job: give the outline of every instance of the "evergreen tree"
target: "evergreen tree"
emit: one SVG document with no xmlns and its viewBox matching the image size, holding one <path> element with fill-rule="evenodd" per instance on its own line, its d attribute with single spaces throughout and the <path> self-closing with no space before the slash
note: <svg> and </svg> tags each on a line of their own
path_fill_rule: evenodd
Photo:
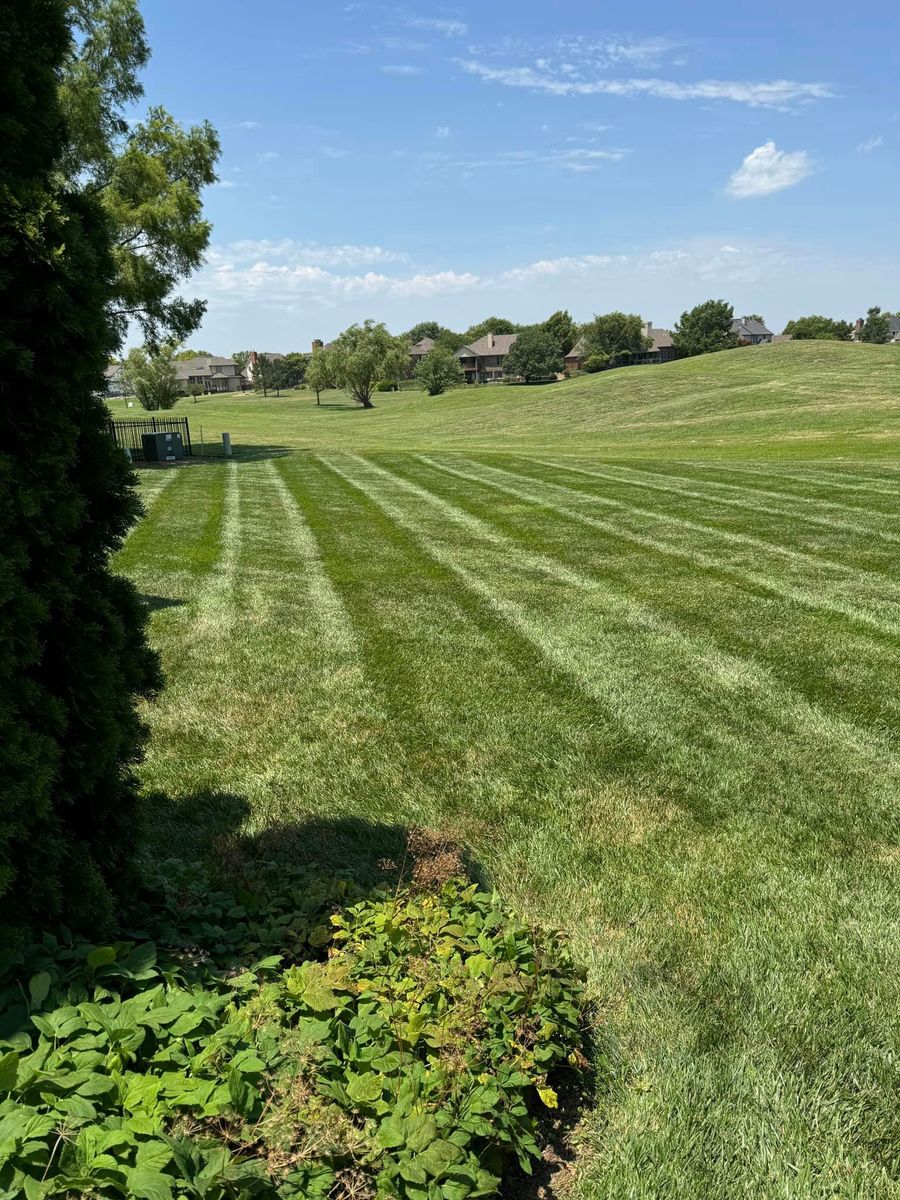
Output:
<svg viewBox="0 0 900 1200">
<path fill-rule="evenodd" d="M 876 305 L 868 309 L 867 316 L 863 324 L 860 335 L 860 340 L 865 343 L 886 344 L 890 339 L 890 317 L 888 313 L 882 313 L 881 308 Z"/>
<path fill-rule="evenodd" d="M 106 365 L 118 345 L 109 313 L 117 284 L 108 219 L 97 200 L 60 184 L 66 140 L 58 98 L 59 72 L 71 45 L 65 0 L 5 0 L 0 34 L 0 259 L 0 544 L 0 922 L 6 944 L 14 929 L 45 928 L 62 921 L 74 928 L 99 930 L 113 918 L 116 891 L 124 890 L 135 844 L 136 790 L 131 768 L 139 757 L 146 732 L 135 709 L 135 697 L 151 695 L 160 681 L 157 660 L 144 641 L 145 609 L 131 584 L 109 570 L 109 558 L 141 511 L 127 461 L 107 433 L 107 412 L 101 399 Z"/>
</svg>

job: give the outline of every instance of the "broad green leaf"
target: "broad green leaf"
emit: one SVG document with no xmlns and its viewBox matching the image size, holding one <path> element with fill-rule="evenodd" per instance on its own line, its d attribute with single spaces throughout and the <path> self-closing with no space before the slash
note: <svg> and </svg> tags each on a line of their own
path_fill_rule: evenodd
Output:
<svg viewBox="0 0 900 1200">
<path fill-rule="evenodd" d="M 357 1103 L 371 1103 L 382 1098 L 383 1092 L 383 1081 L 376 1073 L 358 1074 L 348 1073 L 347 1093 L 351 1100 Z"/>
<path fill-rule="evenodd" d="M 41 972 L 32 976 L 29 982 L 29 988 L 30 1004 L 33 1009 L 40 1009 L 48 995 L 52 981 L 49 973 L 45 972 Z"/>
<path fill-rule="evenodd" d="M 18 1053 L 13 1051 L 0 1056 L 0 1092 L 10 1092 L 15 1088 L 16 1084 L 20 1057 Z"/>
<path fill-rule="evenodd" d="M 127 1173 L 127 1186 L 130 1194 L 137 1200 L 172 1200 L 173 1194 L 173 1182 L 172 1178 L 158 1171 L 142 1167 L 136 1167 Z"/>
<path fill-rule="evenodd" d="M 540 1099 L 547 1108 L 554 1109 L 558 1108 L 558 1097 L 556 1091 L 552 1088 L 547 1086 L 537 1088 L 537 1092 Z"/>
<path fill-rule="evenodd" d="M 406 1143 L 407 1132 L 406 1123 L 399 1117 L 393 1115 L 386 1118 L 381 1124 L 378 1130 L 377 1138 L 381 1146 L 388 1149 L 404 1147 Z"/>
<path fill-rule="evenodd" d="M 462 1150 L 448 1141 L 438 1138 L 430 1144 L 426 1150 L 418 1155 L 417 1161 L 430 1176 L 439 1177 L 449 1170 L 453 1165 L 461 1161 L 465 1156 Z"/>
<path fill-rule="evenodd" d="M 404 1122 L 405 1130 L 405 1145 L 411 1150 L 417 1153 L 424 1151 L 438 1136 L 438 1128 L 434 1117 L 427 1115 L 417 1115 L 409 1118 Z"/>
<path fill-rule="evenodd" d="M 112 946 L 97 947 L 88 953 L 86 960 L 88 966 L 93 969 L 110 964 L 116 960 L 116 949 Z"/>
</svg>

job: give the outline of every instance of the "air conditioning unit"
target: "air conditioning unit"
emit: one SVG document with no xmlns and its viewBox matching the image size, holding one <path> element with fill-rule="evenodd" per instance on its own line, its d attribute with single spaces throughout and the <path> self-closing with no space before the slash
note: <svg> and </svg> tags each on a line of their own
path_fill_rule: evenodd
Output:
<svg viewBox="0 0 900 1200">
<path fill-rule="evenodd" d="M 142 434 L 142 446 L 145 462 L 171 462 L 180 460 L 184 458 L 184 447 L 181 432 L 156 432 Z"/>
</svg>

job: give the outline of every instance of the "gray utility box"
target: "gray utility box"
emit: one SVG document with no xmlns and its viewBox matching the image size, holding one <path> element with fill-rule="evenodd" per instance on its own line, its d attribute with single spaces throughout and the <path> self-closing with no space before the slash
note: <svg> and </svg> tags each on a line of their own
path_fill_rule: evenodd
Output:
<svg viewBox="0 0 900 1200">
<path fill-rule="evenodd" d="M 142 446 L 145 462 L 169 462 L 184 459 L 184 447 L 181 432 L 154 432 L 142 434 Z"/>
</svg>

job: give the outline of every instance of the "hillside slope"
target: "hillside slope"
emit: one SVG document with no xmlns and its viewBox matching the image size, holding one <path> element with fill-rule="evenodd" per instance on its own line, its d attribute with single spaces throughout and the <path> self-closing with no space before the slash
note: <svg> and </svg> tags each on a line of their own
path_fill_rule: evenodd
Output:
<svg viewBox="0 0 900 1200">
<path fill-rule="evenodd" d="M 347 404 L 334 405 L 340 394 L 323 393 L 330 406 L 317 408 L 309 391 L 282 398 L 241 396 L 180 404 L 178 411 L 214 434 L 228 428 L 237 444 L 350 449 L 484 449 L 598 454 L 603 456 L 689 458 L 893 458 L 900 449 L 900 347 L 808 342 L 748 348 L 652 367 L 629 368 L 538 387 L 490 387 L 455 391 L 433 400 L 417 392 L 379 395 L 376 409 L 365 412 Z"/>
</svg>

